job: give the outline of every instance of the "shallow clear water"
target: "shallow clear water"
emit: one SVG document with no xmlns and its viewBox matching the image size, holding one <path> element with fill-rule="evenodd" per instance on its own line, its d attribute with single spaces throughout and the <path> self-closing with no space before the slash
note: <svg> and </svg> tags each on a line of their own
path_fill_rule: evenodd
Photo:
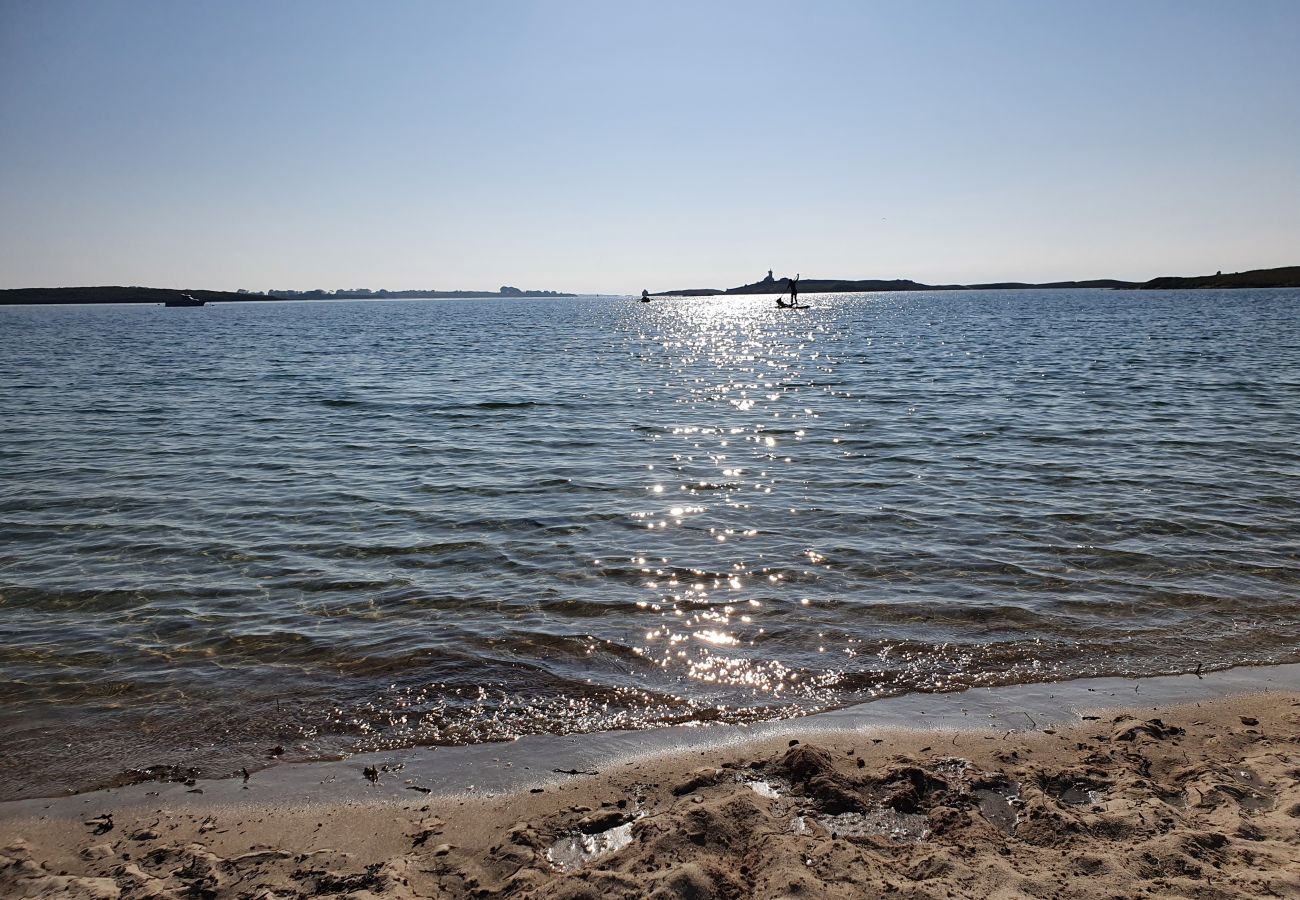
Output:
<svg viewBox="0 0 1300 900">
<path fill-rule="evenodd" d="M 275 744 L 291 759 L 405 744 L 478 742 L 529 733 L 782 716 L 892 693 L 1098 674 L 1170 672 L 1300 658 L 1300 291 L 1170 292 L 1035 291 L 814 296 L 809 311 L 777 311 L 768 299 L 345 302 L 224 305 L 189 311 L 152 306 L 0 308 L 0 763 L 27 775 L 0 788 L 0 797 L 84 787 L 131 768 L 178 763 L 216 774 L 264 759 Z"/>
</svg>

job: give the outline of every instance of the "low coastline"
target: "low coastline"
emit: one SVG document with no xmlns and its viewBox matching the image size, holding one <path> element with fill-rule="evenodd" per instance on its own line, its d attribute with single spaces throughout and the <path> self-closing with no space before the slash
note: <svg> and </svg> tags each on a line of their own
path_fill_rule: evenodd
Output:
<svg viewBox="0 0 1300 900">
<path fill-rule="evenodd" d="M 799 287 L 802 293 L 882 292 L 1087 289 L 1136 291 L 1197 290 L 1222 290 L 1300 287 L 1300 265 L 1202 276 L 1162 276 L 1139 282 L 1110 278 L 1035 283 L 1012 281 L 960 284 L 929 284 L 907 279 L 836 279 L 800 278 Z M 726 289 L 692 288 L 659 292 L 651 295 L 657 297 L 683 297 L 781 294 L 790 291 L 789 277 L 776 278 L 769 272 L 767 279 Z"/>
<path fill-rule="evenodd" d="M 894 698 L 830 713 L 755 727 L 714 726 L 517 741 L 511 744 L 379 754 L 333 763 L 280 765 L 243 779 L 182 784 L 146 784 L 51 800 L 0 804 L 0 888 L 6 895 L 137 896 L 382 896 L 848 896 L 892 890 L 915 896 L 1111 896 L 1139 891 L 1172 896 L 1267 896 L 1300 891 L 1300 664 L 1138 680 L 1113 678 Z"/>
<path fill-rule="evenodd" d="M 206 303 L 267 303 L 293 301 L 446 299 L 528 299 L 573 298 L 581 295 L 547 290 L 523 290 L 506 287 L 496 291 L 452 290 L 383 290 L 370 292 L 313 290 L 309 291 L 242 292 L 184 288 L 180 289 L 148 287 L 89 286 L 80 287 L 0 289 L 0 306 L 89 305 L 162 304 L 186 294 Z"/>
</svg>

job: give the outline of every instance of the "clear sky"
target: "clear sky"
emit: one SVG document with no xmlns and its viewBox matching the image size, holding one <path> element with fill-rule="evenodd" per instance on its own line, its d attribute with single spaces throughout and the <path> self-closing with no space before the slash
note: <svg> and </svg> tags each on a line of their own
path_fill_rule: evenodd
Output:
<svg viewBox="0 0 1300 900">
<path fill-rule="evenodd" d="M 809 277 L 907 277 L 934 283 L 1195 274 L 1300 263 L 1300 1 L 1199 0 L 728 2 L 492 2 L 268 0 L 69 2 L 62 0 L 0 0 L 0 287 L 114 284 L 223 288 L 531 288 L 615 292 L 740 284 L 774 270 Z"/>
</svg>

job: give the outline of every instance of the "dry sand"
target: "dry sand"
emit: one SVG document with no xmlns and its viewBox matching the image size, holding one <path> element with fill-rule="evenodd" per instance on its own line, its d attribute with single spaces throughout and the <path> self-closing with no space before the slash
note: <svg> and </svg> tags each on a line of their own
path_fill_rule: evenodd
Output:
<svg viewBox="0 0 1300 900">
<path fill-rule="evenodd" d="M 945 731 L 818 735 L 793 745 L 786 739 L 611 764 L 603 773 L 496 798 L 427 798 L 410 803 L 110 809 L 108 816 L 0 820 L 0 893 L 7 897 L 552 897 L 556 898 L 929 897 L 1300 897 L 1300 693 L 1269 693 L 1177 706 L 1112 711 L 1073 728 L 1025 732 Z"/>
</svg>

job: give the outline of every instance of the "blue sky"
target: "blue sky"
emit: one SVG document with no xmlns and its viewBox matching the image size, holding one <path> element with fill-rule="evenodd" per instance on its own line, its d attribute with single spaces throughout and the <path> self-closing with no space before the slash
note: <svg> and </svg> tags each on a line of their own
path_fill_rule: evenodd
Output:
<svg viewBox="0 0 1300 900">
<path fill-rule="evenodd" d="M 83 2 L 0 0 L 0 287 L 109 284 L 226 288 L 494 288 L 501 284 L 579 291 L 629 292 L 750 282 L 770 268 L 807 277 L 908 277 L 932 283 L 1189 274 L 1300 263 L 1300 2 L 1041 2 L 492 2 Z"/>
</svg>

